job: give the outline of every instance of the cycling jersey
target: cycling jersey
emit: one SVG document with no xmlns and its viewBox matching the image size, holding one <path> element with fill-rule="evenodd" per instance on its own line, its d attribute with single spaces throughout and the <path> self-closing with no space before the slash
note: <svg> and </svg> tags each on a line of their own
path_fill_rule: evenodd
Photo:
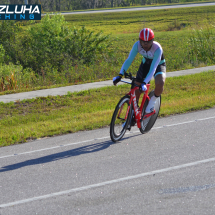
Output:
<svg viewBox="0 0 215 215">
<path fill-rule="evenodd" d="M 163 64 L 165 61 L 163 53 L 163 50 L 161 46 L 158 42 L 153 41 L 153 43 L 151 48 L 149 51 L 145 51 L 142 47 L 139 40 L 133 46 L 128 57 L 124 63 L 120 71 L 120 74 L 124 75 L 124 72 L 127 71 L 134 59 L 137 54 L 138 53 L 139 53 L 143 56 L 142 63 L 144 64 L 145 62 L 150 63 L 150 68 L 148 73 L 144 80 L 145 83 L 147 83 L 150 81 L 154 74 L 158 66 L 159 65 Z"/>
</svg>

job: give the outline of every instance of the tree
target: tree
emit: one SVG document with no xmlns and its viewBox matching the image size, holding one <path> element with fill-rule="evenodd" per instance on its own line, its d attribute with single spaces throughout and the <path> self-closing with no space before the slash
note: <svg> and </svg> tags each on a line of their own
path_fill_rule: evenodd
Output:
<svg viewBox="0 0 215 215">
<path fill-rule="evenodd" d="M 72 0 L 67 0 L 65 4 L 66 9 L 69 10 L 71 9 L 72 5 Z"/>
<path fill-rule="evenodd" d="M 23 4 L 24 2 L 24 0 L 12 0 L 8 1 L 11 2 L 8 4 Z"/>
<path fill-rule="evenodd" d="M 181 0 L 28 0 L 29 5 L 30 4 L 41 4 L 42 6 L 43 11 L 53 11 L 73 10 L 92 9 L 99 8 L 112 7 L 121 6 L 123 7 L 131 5 L 140 5 L 138 4 L 144 5 L 154 3 L 167 3 L 178 2 Z M 5 4 L 9 4 L 7 3 L 14 4 L 23 4 L 25 0 L 0 0 L 0 3 Z"/>
<path fill-rule="evenodd" d="M 54 11 L 54 0 L 49 0 L 48 5 L 49 11 Z"/>
<path fill-rule="evenodd" d="M 61 0 L 55 0 L 56 11 L 60 11 L 61 7 Z"/>
</svg>

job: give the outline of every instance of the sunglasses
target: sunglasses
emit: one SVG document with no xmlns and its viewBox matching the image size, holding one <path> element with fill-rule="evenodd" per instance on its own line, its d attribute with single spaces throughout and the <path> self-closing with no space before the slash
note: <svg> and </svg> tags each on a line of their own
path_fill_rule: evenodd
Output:
<svg viewBox="0 0 215 215">
<path fill-rule="evenodd" d="M 151 44 L 153 41 L 153 39 L 149 41 L 144 41 L 140 39 L 140 42 L 143 44 Z"/>
</svg>

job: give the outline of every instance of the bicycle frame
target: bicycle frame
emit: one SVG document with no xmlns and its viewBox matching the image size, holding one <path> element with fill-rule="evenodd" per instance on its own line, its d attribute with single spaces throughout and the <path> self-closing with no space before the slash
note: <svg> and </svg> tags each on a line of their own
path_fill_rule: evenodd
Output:
<svg viewBox="0 0 215 215">
<path fill-rule="evenodd" d="M 140 108 L 138 110 L 137 104 L 135 91 L 138 90 L 139 90 L 139 86 L 136 85 L 133 89 L 130 89 L 130 91 L 127 95 L 131 96 L 130 97 L 129 105 L 127 110 L 125 119 L 127 119 L 128 114 L 130 110 L 131 105 L 133 104 L 134 114 L 138 129 L 139 128 L 141 128 L 141 124 L 142 120 L 143 120 L 151 116 L 157 112 L 155 110 L 152 112 L 141 117 L 141 115 L 146 99 L 150 100 L 150 96 L 149 98 L 148 93 L 150 85 L 151 84 L 147 84 L 147 90 L 144 92 L 143 97 Z M 121 81 L 123 82 L 131 84 L 131 83 L 125 81 Z M 120 116 L 120 113 L 119 114 Z"/>
</svg>

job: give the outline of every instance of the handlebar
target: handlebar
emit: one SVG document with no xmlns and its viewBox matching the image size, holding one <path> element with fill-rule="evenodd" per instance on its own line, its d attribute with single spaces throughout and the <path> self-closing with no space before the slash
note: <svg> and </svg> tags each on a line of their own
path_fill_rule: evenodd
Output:
<svg viewBox="0 0 215 215">
<path fill-rule="evenodd" d="M 134 78 L 130 72 L 128 73 L 125 72 L 124 74 L 125 78 L 129 78 L 131 80 L 135 79 L 135 76 Z"/>
<path fill-rule="evenodd" d="M 133 74 L 129 73 L 131 72 L 127 73 L 125 71 L 124 75 L 126 79 L 127 78 L 133 81 L 131 82 L 129 82 L 121 80 L 121 82 L 122 82 L 133 85 L 137 87 L 138 87 L 140 86 L 134 83 L 135 77 L 131 75 Z"/>
</svg>

